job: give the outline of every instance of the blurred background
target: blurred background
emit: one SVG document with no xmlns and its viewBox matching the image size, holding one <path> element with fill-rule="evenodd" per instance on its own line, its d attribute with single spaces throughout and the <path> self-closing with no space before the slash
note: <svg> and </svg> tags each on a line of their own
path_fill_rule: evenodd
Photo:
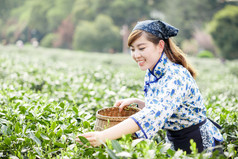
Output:
<svg viewBox="0 0 238 159">
<path fill-rule="evenodd" d="M 128 53 L 128 49 L 126 45 L 128 35 L 137 21 L 148 19 L 159 19 L 169 23 L 181 30 L 175 40 L 185 53 L 196 56 L 218 57 L 223 60 L 228 59 L 238 59 L 238 0 L 178 0 L 125 0 L 49 0 L 0 0 L 0 41 L 1 45 L 8 45 L 15 44 L 19 46 L 30 45 L 44 47 L 78 50 L 89 52 Z"/>
</svg>

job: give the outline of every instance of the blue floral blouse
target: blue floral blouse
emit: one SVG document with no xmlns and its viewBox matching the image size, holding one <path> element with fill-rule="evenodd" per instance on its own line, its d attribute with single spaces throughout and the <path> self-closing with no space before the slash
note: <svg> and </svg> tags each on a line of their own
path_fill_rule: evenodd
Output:
<svg viewBox="0 0 238 159">
<path fill-rule="evenodd" d="M 140 138 L 146 138 L 151 139 L 158 131 L 160 129 L 172 130 L 173 131 L 180 130 L 187 127 L 198 124 L 206 119 L 206 109 L 204 105 L 202 96 L 196 83 L 194 79 L 191 75 L 189 71 L 180 64 L 176 64 L 170 61 L 164 52 L 155 66 L 153 71 L 147 70 L 145 77 L 144 91 L 145 93 L 145 107 L 139 112 L 130 117 L 137 123 L 140 128 L 141 129 L 135 133 Z M 214 138 L 219 141 L 224 140 L 218 129 L 209 119 L 202 128 L 207 130 L 206 133 L 210 143 L 214 144 Z"/>
</svg>

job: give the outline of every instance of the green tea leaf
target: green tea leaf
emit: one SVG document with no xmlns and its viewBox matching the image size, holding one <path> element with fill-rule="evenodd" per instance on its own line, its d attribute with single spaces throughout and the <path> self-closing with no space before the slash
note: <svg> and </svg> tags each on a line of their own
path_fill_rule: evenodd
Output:
<svg viewBox="0 0 238 159">
<path fill-rule="evenodd" d="M 18 121 L 15 125 L 15 131 L 17 134 L 21 132 L 20 125 L 20 123 Z"/>
<path fill-rule="evenodd" d="M 82 136 L 78 136 L 78 137 L 83 144 L 86 144 L 90 142 L 86 139 L 86 138 Z"/>
<path fill-rule="evenodd" d="M 34 133 L 30 132 L 29 137 L 30 138 L 34 141 L 35 141 L 37 145 L 41 145 L 41 141 L 36 137 Z"/>
<path fill-rule="evenodd" d="M 62 102 L 58 105 L 62 108 L 64 108 L 65 104 L 65 103 Z"/>
<path fill-rule="evenodd" d="M 11 139 L 7 137 L 4 139 L 4 143 L 9 146 L 11 145 Z"/>
<path fill-rule="evenodd" d="M 19 110 L 20 110 L 22 114 L 26 114 L 25 113 L 27 109 L 27 108 L 23 106 L 19 106 Z"/>
<path fill-rule="evenodd" d="M 54 131 L 56 127 L 56 122 L 54 122 L 56 121 L 52 122 L 51 126 L 51 130 L 53 130 Z"/>
<path fill-rule="evenodd" d="M 145 139 L 140 138 L 142 139 L 136 139 L 132 141 L 132 147 L 134 147 L 139 143 Z"/>
<path fill-rule="evenodd" d="M 88 121 L 84 121 L 83 124 L 84 128 L 86 128 L 90 127 L 90 123 Z"/>
<path fill-rule="evenodd" d="M 56 134 L 57 137 L 61 137 L 63 133 L 62 129 L 60 129 Z"/>
<path fill-rule="evenodd" d="M 59 147 L 66 148 L 66 145 L 62 143 L 58 142 L 56 142 L 53 144 Z"/>
<path fill-rule="evenodd" d="M 76 115 L 79 113 L 77 112 L 79 112 L 77 107 L 75 106 L 72 108 Z"/>
<path fill-rule="evenodd" d="M 8 120 L 0 118 L 0 124 L 9 124 L 10 122 Z"/>
<path fill-rule="evenodd" d="M 116 140 L 112 140 L 111 143 L 112 143 L 112 147 L 118 152 L 121 152 L 122 150 L 122 149 L 118 141 Z"/>
<path fill-rule="evenodd" d="M 48 137 L 43 134 L 39 135 L 45 140 L 48 140 L 46 141 L 50 140 Z"/>
<path fill-rule="evenodd" d="M 106 148 L 106 150 L 109 155 L 112 159 L 119 159 L 114 152 L 110 149 Z"/>
</svg>

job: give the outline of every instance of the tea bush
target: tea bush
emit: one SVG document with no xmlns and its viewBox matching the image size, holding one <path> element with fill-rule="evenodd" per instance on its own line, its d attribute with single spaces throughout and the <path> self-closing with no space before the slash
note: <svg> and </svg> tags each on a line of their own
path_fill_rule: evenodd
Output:
<svg viewBox="0 0 238 159">
<path fill-rule="evenodd" d="M 214 56 L 211 52 L 207 50 L 202 50 L 204 51 L 200 51 L 197 56 L 197 57 L 202 58 L 213 58 Z"/>
<path fill-rule="evenodd" d="M 106 54 L 76 52 L 65 50 L 49 49 L 25 47 L 21 49 L 10 46 L 4 47 L 0 46 L 0 114 L 0 158 L 97 158 L 111 158 L 115 159 L 120 158 L 218 158 L 218 153 L 209 151 L 198 154 L 194 142 L 191 147 L 193 153 L 189 155 L 180 150 L 176 151 L 171 150 L 169 145 L 164 142 L 165 131 L 160 130 L 157 136 L 152 140 L 144 140 L 140 139 L 132 140 L 131 135 L 127 135 L 118 140 L 108 141 L 99 147 L 91 147 L 86 139 L 82 137 L 80 139 L 85 145 L 76 144 L 75 139 L 79 134 L 93 130 L 95 123 L 95 114 L 98 109 L 105 107 L 111 107 L 117 99 L 132 97 L 143 98 L 143 86 L 144 72 L 140 71 L 129 55 L 117 54 L 112 55 Z M 232 73 L 229 67 L 235 65 L 236 61 L 232 61 L 225 66 L 220 64 L 218 60 L 214 59 L 202 59 L 191 58 L 192 63 L 198 68 L 199 75 L 197 81 L 206 102 L 208 116 L 215 120 L 223 127 L 221 131 L 225 140 L 223 144 L 224 155 L 219 158 L 237 158 L 238 132 L 237 126 L 238 124 L 238 95 L 237 76 Z"/>
</svg>

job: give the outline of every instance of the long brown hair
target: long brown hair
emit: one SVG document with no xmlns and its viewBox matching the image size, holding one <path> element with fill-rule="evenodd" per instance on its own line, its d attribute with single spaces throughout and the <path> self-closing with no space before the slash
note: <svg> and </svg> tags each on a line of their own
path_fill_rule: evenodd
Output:
<svg viewBox="0 0 238 159">
<path fill-rule="evenodd" d="M 187 69 L 193 77 L 194 79 L 196 76 L 196 72 L 195 70 L 188 61 L 185 56 L 184 52 L 175 44 L 171 38 L 164 40 L 165 44 L 164 49 L 165 54 L 166 54 L 169 59 L 169 60 L 173 62 L 181 65 Z M 156 45 L 158 44 L 160 40 L 163 40 L 155 36 L 150 33 L 140 30 L 135 30 L 129 35 L 128 40 L 128 46 L 131 46 L 133 42 L 144 34 L 146 35 L 147 40 L 148 40 Z"/>
</svg>

